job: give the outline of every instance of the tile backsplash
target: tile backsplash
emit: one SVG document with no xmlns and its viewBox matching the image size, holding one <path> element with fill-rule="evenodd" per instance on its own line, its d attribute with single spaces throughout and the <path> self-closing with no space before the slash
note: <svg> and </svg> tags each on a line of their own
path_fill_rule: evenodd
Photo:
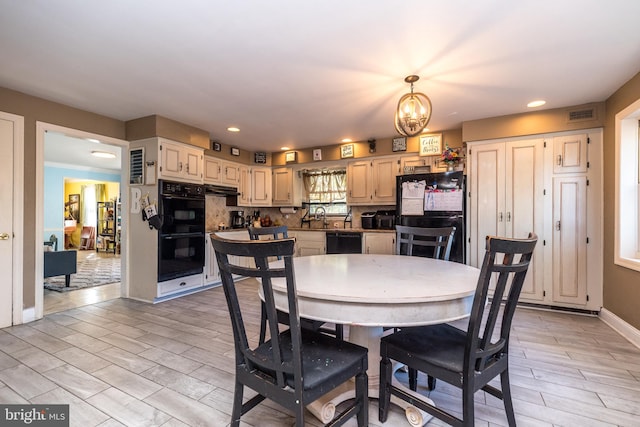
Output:
<svg viewBox="0 0 640 427">
<path fill-rule="evenodd" d="M 288 214 L 281 213 L 279 208 L 275 207 L 238 207 L 226 206 L 226 201 L 225 197 L 210 196 L 206 196 L 206 229 L 209 231 L 217 230 L 219 225 L 222 224 L 229 228 L 231 224 L 231 211 L 240 210 L 244 210 L 244 216 L 251 215 L 254 211 L 259 210 L 262 217 L 269 215 L 272 221 L 285 225 L 291 228 L 299 228 L 301 225 L 301 219 L 307 211 L 306 209 L 297 208 L 296 213 Z M 352 206 L 352 213 L 353 217 L 352 228 L 361 228 L 361 222 L 360 215 L 364 212 L 380 210 L 390 210 L 395 208 L 392 206 Z M 339 228 L 343 228 L 343 218 L 337 217 L 329 217 L 328 221 L 329 223 L 328 228 L 333 228 L 334 223 L 338 223 Z M 311 222 L 311 228 L 322 228 L 321 222 Z"/>
</svg>

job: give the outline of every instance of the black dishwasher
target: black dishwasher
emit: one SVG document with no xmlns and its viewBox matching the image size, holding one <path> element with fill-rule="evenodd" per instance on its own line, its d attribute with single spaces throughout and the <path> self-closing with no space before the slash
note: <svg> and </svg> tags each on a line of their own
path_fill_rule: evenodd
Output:
<svg viewBox="0 0 640 427">
<path fill-rule="evenodd" d="M 339 254 L 358 253 L 362 253 L 362 233 L 358 232 L 326 232 L 326 254 Z"/>
</svg>

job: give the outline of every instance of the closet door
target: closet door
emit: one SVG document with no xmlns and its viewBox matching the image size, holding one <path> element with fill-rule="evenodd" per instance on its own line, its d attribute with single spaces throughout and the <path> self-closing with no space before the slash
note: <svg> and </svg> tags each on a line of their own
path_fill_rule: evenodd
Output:
<svg viewBox="0 0 640 427">
<path fill-rule="evenodd" d="M 529 270 L 522 289 L 520 299 L 543 300 L 544 296 L 543 263 L 543 249 L 542 238 L 543 234 L 544 196 L 544 168 L 543 161 L 544 139 L 512 141 L 506 143 L 506 171 L 505 184 L 506 188 L 505 209 L 505 236 L 513 238 L 526 238 L 531 231 L 535 232 L 539 237 L 539 242 L 536 246 Z"/>
<path fill-rule="evenodd" d="M 586 202 L 587 182 L 586 176 L 574 176 L 572 177 L 557 177 L 553 178 L 554 194 L 553 223 L 553 302 L 587 305 L 587 286 L 587 206 Z"/>
<path fill-rule="evenodd" d="M 505 143 L 481 144 L 470 146 L 468 156 L 471 160 L 469 184 L 470 198 L 470 226 L 469 231 L 470 253 L 469 262 L 471 266 L 480 267 L 485 251 L 486 236 L 504 236 L 505 230 Z"/>
</svg>

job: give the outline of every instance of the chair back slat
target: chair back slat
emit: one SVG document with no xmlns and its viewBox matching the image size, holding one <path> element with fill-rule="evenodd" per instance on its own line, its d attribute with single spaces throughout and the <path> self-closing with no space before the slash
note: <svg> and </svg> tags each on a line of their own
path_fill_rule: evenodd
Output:
<svg viewBox="0 0 640 427">
<path fill-rule="evenodd" d="M 286 387 L 285 374 L 293 375 L 297 378 L 301 378 L 301 368 L 300 349 L 301 345 L 300 326 L 292 257 L 294 249 L 294 239 L 272 240 L 250 240 L 246 241 L 228 240 L 212 235 L 212 245 L 215 251 L 221 275 L 224 290 L 230 314 L 236 349 L 236 364 L 243 364 L 273 376 L 275 382 L 282 387 Z M 234 274 L 258 279 L 264 296 L 269 329 L 272 339 L 267 359 L 264 351 L 258 352 L 250 346 L 240 304 L 233 279 Z M 291 336 L 291 349 L 284 349 L 278 328 L 274 295 L 272 283 L 273 279 L 286 280 Z M 253 259 L 255 266 L 232 264 L 229 256 L 246 257 Z M 280 257 L 284 259 L 284 267 L 272 267 L 269 263 L 269 257 Z M 286 355 L 292 355 L 289 360 Z"/>
<path fill-rule="evenodd" d="M 424 248 L 423 253 L 430 257 L 449 261 L 455 231 L 456 227 L 425 228 L 396 225 L 396 254 L 401 255 L 417 256 L 421 255 L 413 250 L 417 247 Z"/>
<path fill-rule="evenodd" d="M 478 282 L 468 327 L 468 337 L 466 348 L 469 357 L 465 358 L 465 370 L 472 370 L 481 371 L 491 364 L 491 360 L 497 360 L 501 353 L 508 352 L 508 343 L 512 320 L 538 237 L 534 233 L 530 233 L 527 239 L 504 239 L 488 236 L 486 243 L 486 250 Z M 489 302 L 490 285 L 495 277 L 495 288 Z M 499 330 L 495 330 L 499 323 Z"/>
</svg>

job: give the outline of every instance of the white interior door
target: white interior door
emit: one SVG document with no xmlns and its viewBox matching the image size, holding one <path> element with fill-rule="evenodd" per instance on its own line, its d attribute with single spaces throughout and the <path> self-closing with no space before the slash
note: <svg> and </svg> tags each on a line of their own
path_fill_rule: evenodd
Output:
<svg viewBox="0 0 640 427">
<path fill-rule="evenodd" d="M 0 158 L 4 160 L 0 171 L 0 205 L 6 207 L 0 210 L 0 328 L 12 326 L 13 304 L 13 263 L 14 259 L 13 252 L 13 160 L 14 156 L 13 152 L 15 132 L 15 121 L 5 118 L 4 114 L 0 113 Z"/>
</svg>

